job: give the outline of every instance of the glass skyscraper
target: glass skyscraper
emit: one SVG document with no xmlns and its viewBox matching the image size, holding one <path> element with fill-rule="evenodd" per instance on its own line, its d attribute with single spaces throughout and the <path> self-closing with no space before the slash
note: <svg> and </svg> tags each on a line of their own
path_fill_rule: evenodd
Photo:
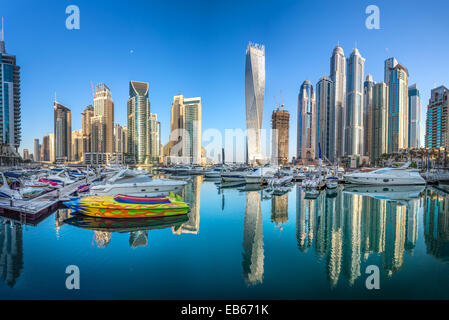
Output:
<svg viewBox="0 0 449 320">
<path fill-rule="evenodd" d="M 245 95 L 246 115 L 247 137 L 247 158 L 248 162 L 253 162 L 256 160 L 261 158 L 261 143 L 260 139 L 262 123 L 265 85 L 265 49 L 263 45 L 249 43 L 246 52 L 245 79 Z"/>
<path fill-rule="evenodd" d="M 347 61 L 346 92 L 345 135 L 345 155 L 364 155 L 364 150 L 363 139 L 364 135 L 363 112 L 363 90 L 364 68 L 365 59 L 360 54 L 358 50 L 355 47 Z"/>
<path fill-rule="evenodd" d="M 318 143 L 320 144 L 323 156 L 327 158 L 329 161 L 334 162 L 336 153 L 335 146 L 335 109 L 333 104 L 334 102 L 334 82 L 327 76 L 321 77 L 316 86 L 316 102 L 317 106 L 316 127 L 316 150 L 318 150 Z"/>
<path fill-rule="evenodd" d="M 364 155 L 370 156 L 371 150 L 371 146 L 373 138 L 372 133 L 372 128 L 373 96 L 373 87 L 375 83 L 373 80 L 372 75 L 368 74 L 364 83 L 364 112 L 363 110 L 364 118 Z"/>
<path fill-rule="evenodd" d="M 334 136 L 335 142 L 334 141 L 336 156 L 339 157 L 344 155 L 344 132 L 345 134 L 344 125 L 344 115 L 346 95 L 346 74 L 345 70 L 346 62 L 343 49 L 339 46 L 336 46 L 333 51 L 330 61 L 330 77 L 333 83 L 334 89 L 334 94 L 333 92 L 334 99 L 333 103 L 335 111 L 335 132 Z"/>
<path fill-rule="evenodd" d="M 148 94 L 149 84 L 145 82 L 130 81 L 129 86 L 128 115 L 128 123 L 127 127 L 128 133 L 128 153 L 134 156 L 137 163 L 142 164 L 148 161 L 147 157 L 150 155 L 150 133 L 149 129 L 150 109 L 150 103 Z"/>
<path fill-rule="evenodd" d="M 20 67 L 16 65 L 16 57 L 13 55 L 7 54 L 5 50 L 5 43 L 3 37 L 3 30 L 2 30 L 0 42 L 0 142 L 3 144 L 7 144 L 13 146 L 17 149 L 20 145 L 21 139 L 21 118 L 20 87 Z"/>
<path fill-rule="evenodd" d="M 313 86 L 307 79 L 301 86 L 298 99 L 298 111 L 297 146 L 297 160 L 301 159 L 305 162 L 311 162 L 315 159 L 316 135 L 316 115 L 315 94 Z"/>
<path fill-rule="evenodd" d="M 372 134 L 371 149 L 370 153 L 371 161 L 375 162 L 382 154 L 387 153 L 387 149 L 388 143 L 387 139 L 388 117 L 387 118 L 388 110 L 388 86 L 383 82 L 374 84 L 372 91 Z"/>
<path fill-rule="evenodd" d="M 408 72 L 406 68 L 400 64 L 396 64 L 395 67 L 389 68 L 390 72 L 388 85 L 389 91 L 388 116 L 388 153 L 398 152 L 401 149 L 408 148 L 409 144 L 408 143 L 409 118 L 408 113 Z"/>
<path fill-rule="evenodd" d="M 447 125 L 448 114 L 449 90 L 444 85 L 436 88 L 432 89 L 427 110 L 426 126 L 425 147 L 430 149 L 444 147 L 448 148 L 449 145 L 448 140 L 448 123 Z"/>
<path fill-rule="evenodd" d="M 64 163 L 62 162 L 71 161 L 72 132 L 71 127 L 71 113 L 70 109 L 62 105 L 55 101 L 54 104 L 54 139 L 55 161 Z"/>
<path fill-rule="evenodd" d="M 409 130 L 408 134 L 409 138 L 409 147 L 414 148 L 419 148 L 421 145 L 420 138 L 421 112 L 421 108 L 420 93 L 418 89 L 416 83 L 408 88 L 409 118 Z"/>
</svg>

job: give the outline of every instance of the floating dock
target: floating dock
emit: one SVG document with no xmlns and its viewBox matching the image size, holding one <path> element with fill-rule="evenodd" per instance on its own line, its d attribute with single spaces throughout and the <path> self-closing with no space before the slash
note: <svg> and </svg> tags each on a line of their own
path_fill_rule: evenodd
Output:
<svg viewBox="0 0 449 320">
<path fill-rule="evenodd" d="M 32 199 L 22 200 L 18 200 L 0 199 L 0 215 L 7 217 L 12 218 L 26 224 L 41 221 L 42 217 L 52 213 L 57 209 L 61 201 L 63 201 L 77 191 L 78 187 L 85 184 L 89 184 L 103 176 L 101 175 L 94 175 L 96 176 L 91 176 L 86 179 L 80 180 L 74 183 L 47 193 Z"/>
</svg>

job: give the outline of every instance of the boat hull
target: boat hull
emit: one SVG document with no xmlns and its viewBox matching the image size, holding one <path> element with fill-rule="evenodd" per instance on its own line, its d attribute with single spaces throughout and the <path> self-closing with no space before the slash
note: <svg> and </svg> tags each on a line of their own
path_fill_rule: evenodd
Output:
<svg viewBox="0 0 449 320">
<path fill-rule="evenodd" d="M 85 198 L 73 201 L 64 202 L 64 205 L 82 214 L 93 217 L 112 218 L 139 218 L 160 217 L 186 214 L 189 212 L 189 208 L 186 203 L 172 199 L 167 203 L 144 204 L 130 203 L 121 203 L 116 201 L 113 196 L 90 196 Z"/>
</svg>

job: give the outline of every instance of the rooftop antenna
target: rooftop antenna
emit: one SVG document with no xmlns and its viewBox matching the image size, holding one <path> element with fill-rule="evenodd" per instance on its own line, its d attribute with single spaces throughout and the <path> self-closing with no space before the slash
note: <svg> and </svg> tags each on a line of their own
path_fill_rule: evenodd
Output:
<svg viewBox="0 0 449 320">
<path fill-rule="evenodd" d="M 55 91 L 55 97 L 54 101 L 57 102 L 57 95 Z"/>
<path fill-rule="evenodd" d="M 388 56 L 390 56 L 389 48 L 384 49 L 386 50 Z"/>
<path fill-rule="evenodd" d="M 284 102 L 282 98 L 282 90 L 281 88 L 280 92 L 281 106 L 282 111 L 283 110 L 284 104 Z"/>
<path fill-rule="evenodd" d="M 1 36 L 1 40 L 0 41 L 4 41 L 4 25 L 3 21 L 4 23 L 3 19 L 3 15 L 2 17 L 2 21 Z"/>
<path fill-rule="evenodd" d="M 340 41 L 338 39 L 337 44 L 337 46 L 340 46 Z"/>
<path fill-rule="evenodd" d="M 93 84 L 92 79 L 91 81 L 91 87 L 92 89 L 93 99 L 97 98 L 96 97 Z"/>
<path fill-rule="evenodd" d="M 355 41 L 355 48 L 357 48 L 357 41 Z"/>
</svg>

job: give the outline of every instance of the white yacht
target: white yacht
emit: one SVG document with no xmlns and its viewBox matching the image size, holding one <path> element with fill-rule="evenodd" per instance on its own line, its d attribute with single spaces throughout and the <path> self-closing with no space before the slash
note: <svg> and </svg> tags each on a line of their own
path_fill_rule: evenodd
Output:
<svg viewBox="0 0 449 320">
<path fill-rule="evenodd" d="M 133 170 L 123 169 L 112 177 L 108 179 L 102 184 L 91 186 L 90 191 L 90 195 L 113 195 L 122 194 L 136 196 L 162 196 L 167 195 L 171 192 L 179 193 L 187 183 L 185 181 L 169 179 L 154 179 L 150 176 L 134 172 Z"/>
<path fill-rule="evenodd" d="M 258 169 L 245 175 L 244 178 L 247 184 L 263 184 L 268 179 L 273 178 L 274 174 L 276 173 L 275 169 L 269 168 L 258 168 Z"/>
<path fill-rule="evenodd" d="M 74 183 L 75 181 L 74 179 L 73 181 L 65 170 L 61 170 L 59 171 L 53 172 L 45 176 L 46 179 L 57 183 L 60 184 L 68 185 Z"/>
<path fill-rule="evenodd" d="M 348 183 L 363 185 L 425 185 L 426 183 L 424 179 L 421 176 L 418 169 L 409 169 L 410 162 L 408 162 L 401 167 L 395 168 L 383 168 L 367 172 L 356 172 L 344 175 L 345 182 Z"/>
</svg>

